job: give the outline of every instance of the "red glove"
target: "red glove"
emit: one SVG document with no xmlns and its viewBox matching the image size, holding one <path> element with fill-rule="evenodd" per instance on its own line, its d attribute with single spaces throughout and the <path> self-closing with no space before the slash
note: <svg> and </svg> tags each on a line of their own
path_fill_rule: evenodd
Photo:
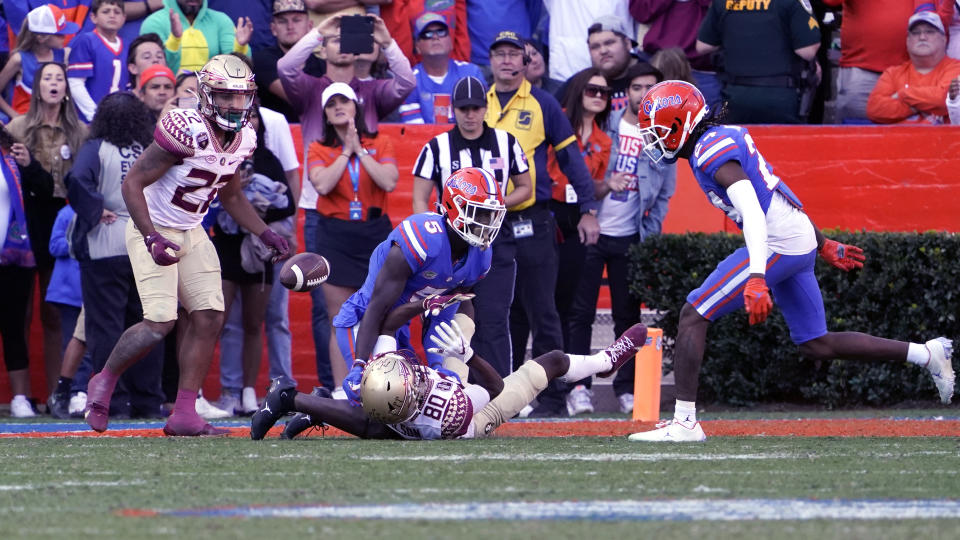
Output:
<svg viewBox="0 0 960 540">
<path fill-rule="evenodd" d="M 748 279 L 743 292 L 746 312 L 749 314 L 749 322 L 751 325 L 763 322 L 771 312 L 773 304 L 764 277 L 752 277 Z"/>
<path fill-rule="evenodd" d="M 471 299 L 476 295 L 472 293 L 466 293 L 454 292 L 454 293 L 443 295 L 431 295 L 423 300 L 422 305 L 425 312 L 424 316 L 437 316 L 445 309 L 451 305 L 463 301 Z"/>
<path fill-rule="evenodd" d="M 162 266 L 168 266 L 177 263 L 180 259 L 176 255 L 172 255 L 167 252 L 167 247 L 175 252 L 180 250 L 180 247 L 164 237 L 157 231 L 153 231 L 144 237 L 144 241 L 148 251 L 157 265 Z"/>
<path fill-rule="evenodd" d="M 273 264 L 288 257 L 289 255 L 289 247 L 288 242 L 284 238 L 268 227 L 258 237 L 265 246 L 273 250 L 275 254 L 271 261 Z"/>
<path fill-rule="evenodd" d="M 856 246 L 843 244 L 830 239 L 826 239 L 819 252 L 820 256 L 830 264 L 842 270 L 847 271 L 857 268 L 862 268 L 865 257 L 862 249 Z"/>
</svg>

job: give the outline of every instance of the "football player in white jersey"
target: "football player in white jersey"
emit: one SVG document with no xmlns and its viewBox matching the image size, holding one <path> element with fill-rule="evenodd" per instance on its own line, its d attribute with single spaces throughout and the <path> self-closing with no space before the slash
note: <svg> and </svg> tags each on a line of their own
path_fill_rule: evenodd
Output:
<svg viewBox="0 0 960 540">
<path fill-rule="evenodd" d="M 297 392 L 292 381 L 279 378 L 273 381 L 262 409 L 253 416 L 251 423 L 251 438 L 259 441 L 282 416 L 294 411 L 309 414 L 317 425 L 325 423 L 362 438 L 397 438 L 426 440 L 487 437 L 497 427 L 514 416 L 540 393 L 555 377 L 570 383 L 595 374 L 608 377 L 635 355 L 646 342 L 647 328 L 637 323 L 605 350 L 590 356 L 568 354 L 555 350 L 527 362 L 506 378 L 502 378 L 492 366 L 475 354 L 455 321 L 438 326 L 431 339 L 437 346 L 430 351 L 466 363 L 479 384 L 466 383 L 426 366 L 410 351 L 395 351 L 396 341 L 391 335 L 381 335 L 378 340 L 374 358 L 365 366 L 360 385 L 360 407 L 350 402 Z M 382 327 L 388 330 L 397 328 L 411 318 L 411 311 L 422 310 L 422 302 L 416 301 L 397 308 L 389 314 Z"/>
<path fill-rule="evenodd" d="M 243 194 L 235 172 L 242 161 L 251 155 L 257 143 L 254 130 L 246 125 L 256 92 L 253 73 L 241 59 L 228 55 L 216 55 L 199 71 L 199 104 L 197 109 L 173 109 L 161 117 L 155 131 L 155 140 L 134 163 L 121 188 L 131 218 L 126 233 L 126 242 L 143 308 L 143 321 L 125 330 L 110 355 L 104 368 L 89 381 L 86 421 L 96 431 L 103 432 L 108 426 L 110 398 L 119 376 L 163 339 L 176 322 L 178 302 L 189 315 L 187 329 L 179 345 L 180 381 L 175 407 L 164 428 L 164 434 L 190 436 L 223 434 L 200 417 L 194 408 L 197 394 L 208 369 L 222 322 L 224 306 L 218 256 L 201 224 L 210 204 L 219 193 L 220 202 L 241 227 L 257 235 L 264 245 L 273 251 L 275 260 L 288 256 L 288 243 L 265 225 Z"/>
</svg>

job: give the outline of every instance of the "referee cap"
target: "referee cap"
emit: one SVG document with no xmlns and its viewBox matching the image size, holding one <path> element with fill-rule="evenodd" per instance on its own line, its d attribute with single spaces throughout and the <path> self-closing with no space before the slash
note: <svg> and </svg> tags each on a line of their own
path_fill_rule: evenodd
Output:
<svg viewBox="0 0 960 540">
<path fill-rule="evenodd" d="M 459 108 L 471 106 L 482 107 L 487 107 L 486 91 L 482 83 L 478 78 L 471 76 L 467 76 L 458 80 L 455 85 L 451 104 L 455 108 Z"/>
</svg>

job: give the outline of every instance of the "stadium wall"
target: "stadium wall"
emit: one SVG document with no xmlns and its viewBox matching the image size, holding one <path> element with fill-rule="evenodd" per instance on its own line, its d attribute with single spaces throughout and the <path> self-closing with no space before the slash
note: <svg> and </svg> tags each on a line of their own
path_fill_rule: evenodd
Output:
<svg viewBox="0 0 960 540">
<path fill-rule="evenodd" d="M 785 180 L 804 203 L 808 212 L 818 227 L 873 231 L 960 231 L 960 214 L 957 210 L 960 194 L 960 126 L 754 126 L 749 128 L 758 147 L 779 177 Z M 664 224 L 664 233 L 736 231 L 736 227 L 706 201 L 685 163 L 678 166 L 677 189 Z M 387 211 L 396 223 L 410 212 L 412 183 L 410 172 L 423 144 L 449 127 L 382 124 L 380 135 L 392 138 L 401 176 Z M 294 335 L 294 373 L 304 389 L 315 383 L 314 354 L 309 322 L 310 304 L 309 295 L 293 293 L 290 300 L 291 330 Z M 36 306 L 30 333 L 30 363 L 33 397 L 42 400 L 47 396 L 41 349 L 41 327 Z M 213 398 L 219 393 L 218 366 L 216 359 L 205 382 L 205 393 Z M 0 403 L 10 401 L 8 378 L 0 376 Z M 299 124 L 291 127 L 298 155 L 303 155 Z M 258 386 L 266 387 L 266 370 L 264 365 Z M 601 296 L 600 307 L 609 306 L 609 296 Z"/>
</svg>

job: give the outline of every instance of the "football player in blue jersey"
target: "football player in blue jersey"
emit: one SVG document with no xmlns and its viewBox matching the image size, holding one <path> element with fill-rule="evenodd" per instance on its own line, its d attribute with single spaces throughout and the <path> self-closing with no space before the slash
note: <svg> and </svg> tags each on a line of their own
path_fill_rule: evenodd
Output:
<svg viewBox="0 0 960 540">
<path fill-rule="evenodd" d="M 799 200 L 758 152 L 746 128 L 710 122 L 704 97 L 693 85 L 680 81 L 665 81 L 651 88 L 643 99 L 640 122 L 644 133 L 645 149 L 654 161 L 686 158 L 699 185 L 712 204 L 726 213 L 742 230 L 746 245 L 724 259 L 697 289 L 690 293 L 681 311 L 674 360 L 677 395 L 674 419 L 663 423 L 654 430 L 630 435 L 630 441 L 705 441 L 705 435 L 695 415 L 695 400 L 709 322 L 745 306 L 751 324 L 763 323 L 772 309 L 771 291 L 776 298 L 794 340 L 804 357 L 822 362 L 838 358 L 869 361 L 909 362 L 929 369 L 944 404 L 951 402 L 955 378 L 951 363 L 952 341 L 941 336 L 922 344 L 896 341 L 856 332 L 828 332 L 822 297 L 813 269 L 817 253 L 829 263 L 845 271 L 863 267 L 864 255 L 860 248 L 828 239 L 814 226 Z"/>
</svg>

